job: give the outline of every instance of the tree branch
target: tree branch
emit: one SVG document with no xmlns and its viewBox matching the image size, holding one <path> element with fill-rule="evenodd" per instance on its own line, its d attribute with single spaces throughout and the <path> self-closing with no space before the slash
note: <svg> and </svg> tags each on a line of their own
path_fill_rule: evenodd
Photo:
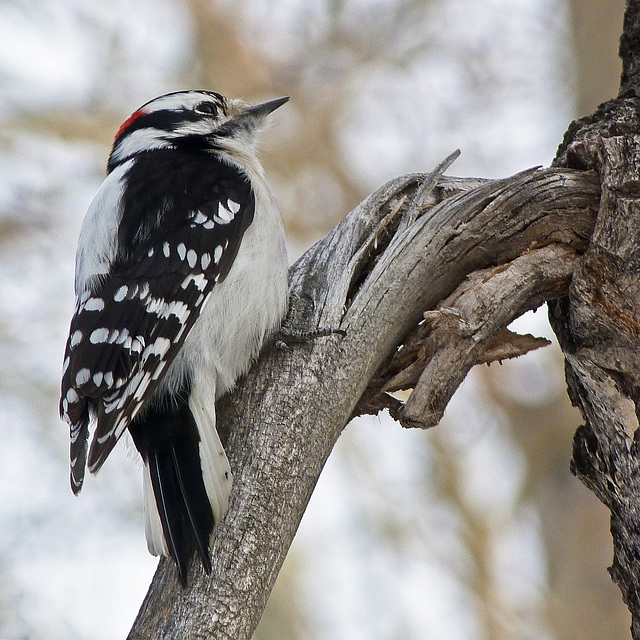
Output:
<svg viewBox="0 0 640 640">
<path fill-rule="evenodd" d="M 474 365 L 517 356 L 550 343 L 546 339 L 515 335 L 506 329 L 507 325 L 525 312 L 536 308 L 546 301 L 566 295 L 573 270 L 577 263 L 578 253 L 568 246 L 555 244 L 526 252 L 508 264 L 474 272 L 447 298 L 433 311 L 425 311 L 424 321 L 383 367 L 367 391 L 368 408 L 362 398 L 356 413 L 375 413 L 385 407 L 405 427 L 433 427 L 440 421 L 453 394 Z M 393 401 L 387 392 L 414 389 L 405 406 Z M 373 389 L 379 393 L 371 396 Z"/>
<path fill-rule="evenodd" d="M 448 334 L 459 341 L 465 371 L 484 355 L 514 316 L 549 297 L 563 294 L 578 251 L 583 252 L 591 235 L 601 189 L 595 173 L 533 169 L 504 180 L 491 181 L 410 175 L 393 180 L 374 193 L 296 263 L 290 270 L 291 307 L 289 321 L 301 329 L 338 328 L 347 331 L 294 345 L 290 350 L 267 347 L 245 380 L 219 406 L 219 420 L 226 434 L 226 447 L 235 478 L 228 512 L 218 529 L 212 550 L 213 570 L 209 578 L 192 564 L 187 589 L 180 587 L 171 562 L 161 561 L 129 638 L 169 637 L 250 639 L 323 466 L 345 424 L 391 381 L 399 348 L 415 336 L 423 316 L 445 300 L 466 323 L 434 323 L 439 336 L 422 362 L 433 368 Z M 459 371 L 445 370 L 450 380 L 436 413 L 444 409 L 446 398 L 463 378 Z M 491 290 L 494 296 L 481 305 L 478 290 Z M 516 295 L 520 278 L 525 278 L 527 293 Z M 472 330 L 460 331 L 461 324 Z"/>
</svg>

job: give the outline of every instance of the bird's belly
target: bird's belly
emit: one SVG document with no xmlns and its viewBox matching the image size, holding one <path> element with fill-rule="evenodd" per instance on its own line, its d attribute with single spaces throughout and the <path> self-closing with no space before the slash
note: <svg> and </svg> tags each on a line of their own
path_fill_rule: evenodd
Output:
<svg viewBox="0 0 640 640">
<path fill-rule="evenodd" d="M 209 386 L 217 398 L 233 387 L 237 378 L 247 371 L 253 358 L 257 355 L 265 339 L 278 328 L 286 311 L 288 295 L 287 278 L 287 262 L 283 236 L 275 238 L 269 243 L 254 241 L 249 235 L 253 233 L 260 234 L 260 228 L 254 222 L 245 235 L 233 264 L 224 282 L 215 285 L 198 319 L 187 337 L 183 346 L 167 373 L 166 380 L 181 378 Z"/>
</svg>

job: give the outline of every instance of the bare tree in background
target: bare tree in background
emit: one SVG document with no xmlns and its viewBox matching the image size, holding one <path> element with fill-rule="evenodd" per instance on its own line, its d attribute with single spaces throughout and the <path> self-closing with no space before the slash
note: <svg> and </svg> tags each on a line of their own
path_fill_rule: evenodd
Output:
<svg viewBox="0 0 640 640">
<path fill-rule="evenodd" d="M 290 350 L 271 345 L 240 387 L 219 411 L 235 481 L 230 506 L 213 545 L 213 575 L 207 578 L 194 569 L 189 589 L 179 587 L 171 563 L 162 561 L 129 638 L 170 637 L 251 638 L 323 465 L 344 425 L 355 415 L 387 409 L 406 427 L 434 427 L 452 394 L 474 364 L 516 356 L 540 345 L 540 341 L 508 332 L 507 325 L 524 312 L 550 300 L 551 317 L 565 356 L 569 395 L 586 420 L 575 436 L 572 468 L 610 509 L 615 557 L 611 572 L 632 615 L 632 637 L 640 639 L 640 545 L 637 443 L 640 354 L 640 212 L 637 205 L 640 147 L 640 38 L 640 0 L 628 0 L 621 46 L 623 70 L 620 94 L 588 117 L 571 124 L 553 169 L 528 171 L 502 181 L 462 180 L 442 176 L 447 164 L 428 175 L 411 175 L 393 180 L 370 197 L 291 268 L 291 329 L 334 328 L 347 332 L 290 345 Z M 404 405 L 388 394 L 398 389 L 414 389 Z"/>
</svg>

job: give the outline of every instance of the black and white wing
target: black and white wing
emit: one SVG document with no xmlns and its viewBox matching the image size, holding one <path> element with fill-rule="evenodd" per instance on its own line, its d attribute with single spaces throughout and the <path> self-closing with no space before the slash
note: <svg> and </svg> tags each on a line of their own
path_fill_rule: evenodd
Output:
<svg viewBox="0 0 640 640">
<path fill-rule="evenodd" d="M 177 171 L 168 158 L 164 173 L 156 155 L 153 166 L 157 183 L 138 188 L 128 188 L 123 195 L 117 254 L 106 275 L 93 278 L 89 287 L 79 293 L 66 348 L 60 403 L 61 416 L 69 423 L 71 432 L 71 486 L 76 494 L 82 486 L 86 462 L 91 472 L 98 470 L 128 425 L 149 399 L 179 351 L 215 285 L 226 277 L 232 265 L 244 233 L 253 219 L 255 207 L 254 195 L 246 176 L 238 170 L 213 159 L 208 160 L 205 166 L 191 166 Z M 186 193 L 185 199 L 176 197 L 172 202 L 153 194 L 157 184 L 157 194 Z M 89 424 L 95 418 L 95 431 L 87 460 Z M 139 160 L 128 173 L 148 171 Z M 128 175 L 128 185 L 137 185 L 136 175 Z"/>
</svg>

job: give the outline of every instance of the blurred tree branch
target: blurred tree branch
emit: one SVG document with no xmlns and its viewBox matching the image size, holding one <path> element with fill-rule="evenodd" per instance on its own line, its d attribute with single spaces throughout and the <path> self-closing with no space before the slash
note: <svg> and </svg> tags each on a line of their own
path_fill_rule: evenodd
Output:
<svg viewBox="0 0 640 640">
<path fill-rule="evenodd" d="M 180 588 L 172 564 L 161 562 L 129 637 L 251 638 L 319 475 L 337 438 L 352 415 L 388 408 L 407 426 L 436 425 L 451 395 L 473 365 L 522 353 L 539 343 L 506 333 L 506 326 L 519 314 L 549 300 L 551 318 L 565 355 L 570 397 L 582 411 L 586 423 L 576 433 L 572 468 L 611 510 L 615 560 L 611 571 L 632 614 L 632 637 L 640 639 L 640 543 L 638 523 L 640 486 L 636 437 L 638 423 L 640 311 L 640 210 L 636 201 L 640 192 L 640 104 L 637 93 L 640 69 L 640 0 L 629 0 L 621 46 L 623 69 L 621 95 L 570 126 L 553 169 L 531 170 L 500 181 L 443 178 L 446 163 L 429 176 L 411 175 L 395 179 L 372 195 L 290 269 L 291 306 L 289 323 L 296 328 L 339 327 L 347 332 L 292 345 L 290 351 L 269 346 L 235 393 L 225 399 L 219 413 L 234 474 L 234 487 L 228 512 L 218 531 L 213 548 L 213 573 L 209 578 L 192 566 L 189 589 Z M 392 390 L 415 388 L 405 405 L 388 395 Z"/>
</svg>

